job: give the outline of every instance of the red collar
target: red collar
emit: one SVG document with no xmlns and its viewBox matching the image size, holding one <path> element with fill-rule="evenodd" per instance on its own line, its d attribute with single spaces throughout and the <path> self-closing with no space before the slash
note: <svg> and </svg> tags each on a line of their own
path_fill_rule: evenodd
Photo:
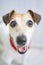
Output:
<svg viewBox="0 0 43 65">
<path fill-rule="evenodd" d="M 17 49 L 15 45 L 14 44 L 13 39 L 14 38 L 10 37 L 10 43 L 13 49 L 17 51 Z M 30 44 L 27 48 L 28 50 L 30 48 Z M 31 43 L 31 42 L 30 41 L 30 43 Z"/>
<path fill-rule="evenodd" d="M 12 37 L 10 37 L 10 43 L 13 49 L 14 48 L 17 52 L 17 49 L 15 45 L 14 44 Z"/>
</svg>

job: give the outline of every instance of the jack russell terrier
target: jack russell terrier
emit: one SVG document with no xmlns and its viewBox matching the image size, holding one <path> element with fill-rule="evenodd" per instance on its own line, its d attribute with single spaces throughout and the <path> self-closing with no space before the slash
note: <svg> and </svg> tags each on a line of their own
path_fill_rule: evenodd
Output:
<svg viewBox="0 0 43 65">
<path fill-rule="evenodd" d="M 31 39 L 32 34 L 34 30 L 34 26 L 36 22 L 36 24 L 39 24 L 40 21 L 41 20 L 41 16 L 40 15 L 34 12 L 32 10 L 28 10 L 28 12 L 23 14 L 19 14 L 17 13 L 14 10 L 7 14 L 2 17 L 2 21 L 5 22 L 3 24 L 2 23 L 0 24 L 0 47 L 1 49 L 3 48 L 3 53 L 1 58 L 7 63 L 6 65 L 28 65 L 27 58 L 29 58 L 29 48 L 30 48 L 30 42 L 32 41 L 30 39 Z M 3 47 L 1 48 L 1 45 L 3 44 Z M 1 44 L 1 43 L 3 43 Z M 1 52 L 1 50 L 0 51 Z"/>
</svg>

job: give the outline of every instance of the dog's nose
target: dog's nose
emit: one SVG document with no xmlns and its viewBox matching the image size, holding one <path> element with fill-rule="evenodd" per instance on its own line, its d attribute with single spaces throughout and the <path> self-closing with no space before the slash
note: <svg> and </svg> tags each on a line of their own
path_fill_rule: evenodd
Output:
<svg viewBox="0 0 43 65">
<path fill-rule="evenodd" d="M 21 35 L 19 36 L 18 36 L 16 40 L 18 45 L 22 45 L 21 46 L 25 45 L 27 40 L 25 35 Z"/>
</svg>

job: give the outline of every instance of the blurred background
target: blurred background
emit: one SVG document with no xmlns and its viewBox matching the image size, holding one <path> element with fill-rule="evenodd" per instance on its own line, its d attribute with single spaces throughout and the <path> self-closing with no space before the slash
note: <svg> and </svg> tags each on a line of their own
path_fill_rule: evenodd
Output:
<svg viewBox="0 0 43 65">
<path fill-rule="evenodd" d="M 24 13 L 27 12 L 27 10 L 29 10 L 30 9 L 33 10 L 34 12 L 39 13 L 41 15 L 41 20 L 38 26 L 37 25 L 35 25 L 35 30 L 32 37 L 32 42 L 31 45 L 38 46 L 41 47 L 43 49 L 43 0 L 0 0 L 0 17 L 2 17 L 3 15 L 13 10 L 17 11 L 18 13 Z M 43 65 L 43 60 L 41 61 L 42 63 L 40 65 Z M 42 51 L 41 54 L 43 54 Z M 43 58 L 42 56 L 41 58 Z M 43 55 L 42 55 L 43 56 Z M 37 64 L 36 65 L 37 65 Z"/>
</svg>

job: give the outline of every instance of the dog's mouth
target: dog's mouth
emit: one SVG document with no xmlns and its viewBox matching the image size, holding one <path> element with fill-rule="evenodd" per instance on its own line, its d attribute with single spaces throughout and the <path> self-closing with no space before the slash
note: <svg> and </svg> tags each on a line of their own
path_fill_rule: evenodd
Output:
<svg viewBox="0 0 43 65">
<path fill-rule="evenodd" d="M 22 54 L 26 53 L 27 50 L 27 46 L 22 46 L 24 47 L 20 46 L 17 46 L 17 49 L 20 54 Z"/>
<path fill-rule="evenodd" d="M 16 47 L 13 41 L 13 39 L 14 38 L 10 37 L 10 43 L 14 50 L 18 51 L 21 55 L 22 54 L 26 53 L 26 51 L 30 48 L 30 44 L 29 46 L 23 46 L 17 45 Z"/>
</svg>

